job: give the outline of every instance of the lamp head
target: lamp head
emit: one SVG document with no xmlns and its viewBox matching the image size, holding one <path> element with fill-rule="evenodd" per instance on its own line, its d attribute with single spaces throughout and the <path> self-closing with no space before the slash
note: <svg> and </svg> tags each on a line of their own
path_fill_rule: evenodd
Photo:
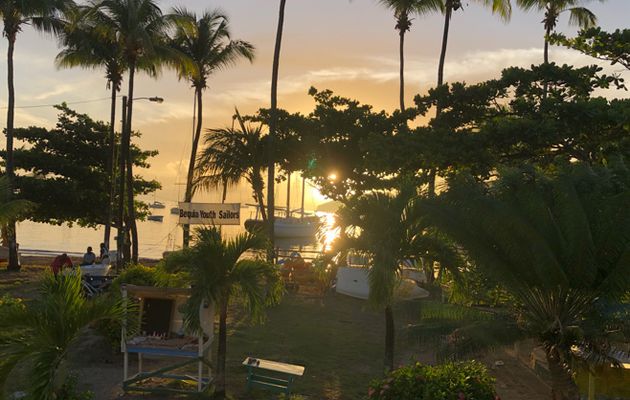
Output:
<svg viewBox="0 0 630 400">
<path fill-rule="evenodd" d="M 149 101 L 159 103 L 163 103 L 164 101 L 164 99 L 160 97 L 156 96 L 149 98 Z"/>
</svg>

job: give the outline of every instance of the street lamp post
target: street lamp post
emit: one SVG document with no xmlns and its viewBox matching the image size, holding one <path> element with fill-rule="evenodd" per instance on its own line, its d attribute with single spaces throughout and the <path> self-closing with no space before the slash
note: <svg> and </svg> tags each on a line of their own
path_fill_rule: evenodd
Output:
<svg viewBox="0 0 630 400">
<path fill-rule="evenodd" d="M 136 229 L 135 218 L 133 185 L 132 162 L 130 153 L 131 135 L 131 122 L 128 118 L 127 114 L 128 100 L 128 96 L 122 96 L 122 126 L 121 147 L 118 165 L 119 165 L 119 182 L 118 215 L 117 221 L 118 225 L 117 246 L 117 265 L 121 265 L 123 259 L 121 250 L 123 249 L 126 233 L 123 227 L 124 223 L 124 207 L 125 193 L 127 194 L 128 206 L 129 227 L 131 231 L 134 247 L 137 248 L 138 244 L 137 227 Z M 158 103 L 162 103 L 165 99 L 155 96 L 153 97 L 134 97 L 133 100 L 146 100 Z M 129 254 L 124 259 L 125 263 L 129 261 Z M 137 249 L 132 257 L 137 259 Z"/>
</svg>

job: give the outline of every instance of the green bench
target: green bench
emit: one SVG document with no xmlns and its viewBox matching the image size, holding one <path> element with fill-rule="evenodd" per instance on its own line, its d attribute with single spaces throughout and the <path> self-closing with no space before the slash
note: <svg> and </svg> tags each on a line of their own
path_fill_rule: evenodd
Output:
<svg viewBox="0 0 630 400">
<path fill-rule="evenodd" d="M 302 366 L 248 357 L 241 364 L 247 367 L 248 372 L 247 381 L 247 390 L 251 389 L 252 385 L 284 393 L 290 395 L 291 391 L 291 387 L 294 378 L 303 375 L 305 368 Z"/>
</svg>

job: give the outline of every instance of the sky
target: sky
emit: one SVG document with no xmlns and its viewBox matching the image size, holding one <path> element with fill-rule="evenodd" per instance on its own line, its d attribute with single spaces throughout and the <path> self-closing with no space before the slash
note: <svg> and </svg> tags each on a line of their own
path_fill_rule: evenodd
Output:
<svg viewBox="0 0 630 400">
<path fill-rule="evenodd" d="M 392 13 L 380 6 L 376 0 L 287 0 L 280 67 L 279 106 L 290 111 L 308 113 L 315 105 L 307 93 L 309 87 L 333 90 L 338 94 L 371 104 L 377 109 L 394 110 L 398 103 L 398 38 Z M 278 0 L 219 0 L 211 1 L 187 0 L 157 2 L 165 13 L 175 6 L 184 7 L 199 13 L 206 9 L 220 8 L 228 15 L 233 38 L 249 41 L 256 47 L 256 58 L 253 63 L 242 61 L 232 68 L 214 73 L 204 96 L 204 128 L 229 127 L 235 106 L 242 114 L 252 113 L 262 107 L 269 107 L 271 67 L 277 22 Z M 498 77 L 503 68 L 516 65 L 525 67 L 542 62 L 543 35 L 542 14 L 515 9 L 510 23 L 505 23 L 472 0 L 464 0 L 464 9 L 455 13 L 452 19 L 445 75 L 445 80 L 473 83 Z M 164 188 L 155 196 L 160 200 L 175 201 L 182 196 L 192 131 L 193 92 L 187 82 L 179 81 L 173 72 L 165 70 L 157 80 L 142 76 L 136 81 L 135 96 L 161 96 L 166 100 L 161 104 L 138 101 L 134 103 L 134 128 L 143 132 L 139 143 L 143 148 L 156 149 L 161 153 L 152 161 L 152 168 L 139 172 L 147 178 L 160 180 Z M 59 50 L 54 38 L 33 31 L 27 26 L 18 38 L 15 53 L 16 107 L 57 104 L 64 101 L 80 112 L 89 114 L 96 119 L 109 120 L 109 93 L 102 70 L 57 70 L 53 60 Z M 409 104 L 415 94 L 426 92 L 435 82 L 442 32 L 443 16 L 437 15 L 416 17 L 406 39 L 406 97 Z M 587 6 L 598 16 L 599 24 L 606 30 L 627 28 L 630 14 L 630 0 L 586 1 Z M 16 126 L 55 126 L 56 112 L 51 106 L 16 109 Z M 552 47 L 549 55 L 552 61 L 577 65 L 593 64 L 594 60 L 570 50 Z M 568 15 L 562 14 L 557 30 L 573 36 L 577 29 L 568 25 Z M 4 79 L 0 86 L 0 110 L 6 111 L 7 88 Z M 630 80 L 629 72 L 606 65 L 606 71 L 618 73 Z M 608 97 L 630 97 L 628 92 L 613 91 L 602 94 Z M 6 77 L 6 60 L 0 61 L 0 76 Z M 6 39 L 0 42 L 0 52 L 6 55 Z M 233 201 L 252 201 L 241 194 Z M 4 127 L 4 114 L 0 123 Z"/>
</svg>

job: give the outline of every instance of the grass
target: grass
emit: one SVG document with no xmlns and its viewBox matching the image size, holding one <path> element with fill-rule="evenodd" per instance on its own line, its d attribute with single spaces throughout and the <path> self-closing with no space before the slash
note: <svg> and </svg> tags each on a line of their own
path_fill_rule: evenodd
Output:
<svg viewBox="0 0 630 400">
<path fill-rule="evenodd" d="M 21 298 L 32 298 L 35 294 L 38 286 L 39 278 L 46 268 L 45 266 L 23 266 L 21 272 L 9 272 L 6 268 L 6 263 L 2 263 L 0 266 L 0 298 L 4 295 L 8 295 Z"/>
<path fill-rule="evenodd" d="M 291 399 L 361 399 L 365 397 L 370 380 L 380 376 L 383 368 L 384 334 L 383 314 L 369 309 L 366 302 L 331 293 L 321 297 L 287 295 L 280 305 L 268 311 L 268 319 L 264 325 L 250 326 L 241 321 L 232 324 L 228 339 L 227 383 L 229 392 L 238 399 L 260 399 L 283 398 L 283 394 L 274 397 L 270 392 L 253 390 L 245 394 L 246 370 L 240 363 L 248 356 L 301 365 L 306 367 L 304 376 L 295 380 Z"/>
</svg>

